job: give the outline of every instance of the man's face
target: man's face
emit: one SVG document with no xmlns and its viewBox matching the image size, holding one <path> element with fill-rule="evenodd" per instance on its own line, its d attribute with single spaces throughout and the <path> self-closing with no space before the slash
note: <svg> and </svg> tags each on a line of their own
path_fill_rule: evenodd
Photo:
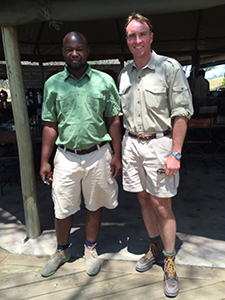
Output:
<svg viewBox="0 0 225 300">
<path fill-rule="evenodd" d="M 86 66 L 87 59 L 89 55 L 90 51 L 86 41 L 85 38 L 76 34 L 69 34 L 64 38 L 63 43 L 62 54 L 70 72 L 72 73 L 80 70 Z"/>
<path fill-rule="evenodd" d="M 126 29 L 127 35 L 127 44 L 131 53 L 133 54 L 134 59 L 137 58 L 144 58 L 150 55 L 151 55 L 151 44 L 153 40 L 153 33 L 150 33 L 150 29 L 148 25 L 144 22 L 139 22 L 135 20 L 132 20 L 128 25 Z"/>
</svg>

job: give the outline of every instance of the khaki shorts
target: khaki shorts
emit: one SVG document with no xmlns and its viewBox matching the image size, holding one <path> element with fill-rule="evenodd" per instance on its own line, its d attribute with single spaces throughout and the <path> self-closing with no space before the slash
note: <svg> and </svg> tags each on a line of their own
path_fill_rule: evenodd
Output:
<svg viewBox="0 0 225 300">
<path fill-rule="evenodd" d="M 179 172 L 173 176 L 164 175 L 166 174 L 157 175 L 156 169 L 163 168 L 166 160 L 170 154 L 172 145 L 172 139 L 170 135 L 145 141 L 142 141 L 131 137 L 126 133 L 123 139 L 123 189 L 130 192 L 140 192 L 144 190 L 152 195 L 162 198 L 174 197 L 177 193 L 177 188 L 179 184 Z"/>
<path fill-rule="evenodd" d="M 110 144 L 108 143 L 97 150 L 85 155 L 77 155 L 62 149 L 58 147 L 54 160 L 53 184 L 52 187 L 52 198 L 54 203 L 55 215 L 57 219 L 63 219 L 75 213 L 80 210 L 81 200 L 83 195 L 84 202 L 87 209 L 91 211 L 95 211 L 101 207 L 105 207 L 109 209 L 114 209 L 118 204 L 117 198 L 118 196 L 118 186 L 116 180 L 111 177 L 110 172 L 110 164 L 112 157 L 112 150 Z"/>
</svg>

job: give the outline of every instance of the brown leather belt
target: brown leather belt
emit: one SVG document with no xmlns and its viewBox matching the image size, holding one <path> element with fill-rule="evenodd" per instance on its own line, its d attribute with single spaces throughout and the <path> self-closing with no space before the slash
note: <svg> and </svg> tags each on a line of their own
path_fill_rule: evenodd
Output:
<svg viewBox="0 0 225 300">
<path fill-rule="evenodd" d="M 148 135 L 140 134 L 136 135 L 129 132 L 128 131 L 128 135 L 131 137 L 136 138 L 140 140 L 149 140 L 153 139 L 157 137 L 157 134 Z M 162 132 L 159 134 L 162 134 L 162 136 L 166 136 L 170 134 L 171 132 L 168 130 Z"/>
<path fill-rule="evenodd" d="M 97 150 L 98 149 L 97 145 L 94 146 L 88 149 L 82 150 L 74 150 L 67 148 L 66 147 L 66 151 L 68 151 L 78 155 L 82 155 L 91 153 L 92 152 Z M 103 142 L 99 144 L 99 147 L 101 147 L 107 143 L 108 142 Z M 64 146 L 63 145 L 59 145 L 60 148 L 64 149 Z"/>
</svg>

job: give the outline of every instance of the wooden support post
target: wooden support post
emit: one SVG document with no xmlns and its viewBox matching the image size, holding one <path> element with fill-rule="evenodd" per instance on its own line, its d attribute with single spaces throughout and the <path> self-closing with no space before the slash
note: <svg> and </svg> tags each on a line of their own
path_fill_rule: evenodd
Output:
<svg viewBox="0 0 225 300">
<path fill-rule="evenodd" d="M 16 27 L 12 26 L 5 27 L 1 27 L 4 51 L 6 63 L 7 73 L 9 81 L 12 103 L 12 107 L 14 120 L 16 129 L 16 133 L 19 155 L 21 182 L 26 228 L 27 237 L 33 239 L 38 237 L 41 234 L 36 187 L 36 183 L 34 166 L 32 142 L 31 139 L 30 126 L 26 101 L 22 72 L 19 49 L 17 33 Z"/>
</svg>

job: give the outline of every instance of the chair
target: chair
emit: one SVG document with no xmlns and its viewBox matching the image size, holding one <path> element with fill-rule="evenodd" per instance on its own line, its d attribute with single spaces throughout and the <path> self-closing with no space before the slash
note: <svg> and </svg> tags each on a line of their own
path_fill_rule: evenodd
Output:
<svg viewBox="0 0 225 300">
<path fill-rule="evenodd" d="M 209 115 L 213 114 L 217 114 L 218 110 L 218 107 L 215 103 L 214 105 L 200 106 L 199 107 L 199 115 L 203 115 L 201 114 L 205 115 L 209 114 Z"/>
<path fill-rule="evenodd" d="M 213 116 L 206 118 L 194 118 L 190 120 L 189 119 L 186 137 L 184 143 L 183 153 L 185 169 L 187 173 L 187 163 L 185 163 L 185 158 L 187 162 L 188 158 L 195 158 L 197 159 L 202 158 L 202 160 L 207 168 L 206 172 L 207 174 L 209 170 L 208 165 L 206 162 L 207 156 L 207 151 L 210 146 L 212 142 L 212 136 Z"/>
<path fill-rule="evenodd" d="M 19 176 L 19 159 L 17 146 L 16 135 L 15 131 L 3 131 L 5 132 L 0 132 L 0 181 L 1 193 L 2 197 L 4 195 L 3 190 L 4 186 L 8 183 L 12 184 L 10 183 L 13 181 L 18 180 Z"/>
<path fill-rule="evenodd" d="M 219 101 L 208 97 L 206 98 L 195 98 L 194 97 L 193 102 L 195 106 L 195 110 L 194 110 L 196 118 L 197 117 L 209 117 L 212 115 L 216 116 L 218 114 L 219 108 Z"/>
</svg>

